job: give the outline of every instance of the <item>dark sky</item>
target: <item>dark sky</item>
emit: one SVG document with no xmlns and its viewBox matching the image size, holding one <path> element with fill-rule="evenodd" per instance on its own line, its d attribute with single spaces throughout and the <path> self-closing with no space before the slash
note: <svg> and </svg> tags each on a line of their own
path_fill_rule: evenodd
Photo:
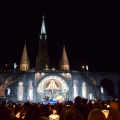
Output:
<svg viewBox="0 0 120 120">
<path fill-rule="evenodd" d="M 19 2 L 15 0 L 12 0 L 8 2 L 1 2 L 0 7 L 0 42 L 1 40 L 0 47 L 0 66 L 3 67 L 5 63 L 8 63 L 10 69 L 14 68 L 12 63 L 17 62 L 18 66 L 21 58 L 24 45 L 26 39 L 28 54 L 31 64 L 31 66 L 35 67 L 36 57 L 38 53 L 39 34 L 40 32 L 42 20 L 42 16 L 45 15 L 45 22 L 48 39 L 48 52 L 50 60 L 50 67 L 54 67 L 58 68 L 60 57 L 61 59 L 62 53 L 63 41 L 65 41 L 65 45 L 71 69 L 75 69 L 80 70 L 82 65 L 88 65 L 89 71 L 106 72 L 120 72 L 120 3 L 114 2 L 75 2 L 55 2 L 50 1 L 40 2 Z"/>
</svg>

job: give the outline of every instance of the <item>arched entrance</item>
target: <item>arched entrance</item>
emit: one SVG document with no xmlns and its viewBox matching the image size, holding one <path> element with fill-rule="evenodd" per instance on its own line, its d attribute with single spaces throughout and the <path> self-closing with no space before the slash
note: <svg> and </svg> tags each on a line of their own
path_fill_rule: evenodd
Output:
<svg viewBox="0 0 120 120">
<path fill-rule="evenodd" d="M 68 85 L 61 77 L 57 76 L 47 76 L 49 77 L 45 77 L 39 84 L 37 88 L 37 91 L 39 98 L 38 97 L 39 101 L 43 101 L 45 97 L 46 99 L 46 97 L 50 100 L 56 100 L 58 96 L 62 96 L 63 101 L 64 100 L 69 97 L 69 89 Z"/>
<path fill-rule="evenodd" d="M 114 84 L 112 81 L 107 78 L 104 78 L 100 83 L 101 86 L 106 89 L 107 92 L 109 96 L 113 97 L 114 98 L 115 97 Z"/>
</svg>

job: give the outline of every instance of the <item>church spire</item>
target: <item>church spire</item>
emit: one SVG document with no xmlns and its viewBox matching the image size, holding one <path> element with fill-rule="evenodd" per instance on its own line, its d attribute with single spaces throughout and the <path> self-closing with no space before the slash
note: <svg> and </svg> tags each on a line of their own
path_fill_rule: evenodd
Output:
<svg viewBox="0 0 120 120">
<path fill-rule="evenodd" d="M 65 45 L 63 45 L 63 49 L 62 60 L 60 62 L 60 69 L 63 70 L 69 70 L 69 62 L 67 57 L 66 48 L 65 50 Z"/>
<path fill-rule="evenodd" d="M 22 56 L 21 60 L 27 60 L 28 58 L 26 45 L 26 41 L 25 39 L 25 43 Z"/>
<path fill-rule="evenodd" d="M 66 52 L 65 45 L 63 45 L 63 49 L 62 60 L 62 61 L 66 62 L 64 61 L 68 61 L 68 60 Z"/>
<path fill-rule="evenodd" d="M 44 19 L 45 17 L 43 15 L 43 19 L 41 29 L 41 34 L 46 34 L 45 24 Z"/>
<path fill-rule="evenodd" d="M 39 52 L 36 59 L 36 69 L 42 69 L 40 70 L 45 69 L 46 63 L 49 67 L 49 61 L 47 49 L 47 38 L 45 26 L 44 16 L 43 15 L 43 19 L 42 23 L 40 36 L 39 45 Z"/>
<path fill-rule="evenodd" d="M 26 45 L 26 41 L 25 39 L 25 43 L 23 51 L 22 56 L 20 63 L 20 71 L 25 71 L 29 69 L 29 66 L 30 62 L 28 58 Z"/>
</svg>

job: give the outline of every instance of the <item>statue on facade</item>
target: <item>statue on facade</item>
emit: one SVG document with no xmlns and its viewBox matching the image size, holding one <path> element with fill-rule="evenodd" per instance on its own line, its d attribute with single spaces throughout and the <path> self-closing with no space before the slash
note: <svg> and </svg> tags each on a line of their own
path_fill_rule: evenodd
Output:
<svg viewBox="0 0 120 120">
<path fill-rule="evenodd" d="M 59 89 L 59 86 L 58 88 L 53 80 L 51 81 L 50 82 L 47 88 L 45 89 Z"/>
</svg>

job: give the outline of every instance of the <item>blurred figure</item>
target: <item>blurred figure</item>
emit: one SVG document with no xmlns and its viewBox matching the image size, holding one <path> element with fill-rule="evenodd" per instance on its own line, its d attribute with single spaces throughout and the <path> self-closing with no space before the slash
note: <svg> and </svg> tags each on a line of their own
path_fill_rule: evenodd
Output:
<svg viewBox="0 0 120 120">
<path fill-rule="evenodd" d="M 75 98 L 75 108 L 84 116 L 84 120 L 87 120 L 89 113 L 90 113 L 88 109 L 82 105 L 81 98 L 82 97 L 78 96 Z"/>
<path fill-rule="evenodd" d="M 3 101 L 0 105 L 0 109 L 4 110 L 8 110 L 6 106 L 6 101 Z"/>
<path fill-rule="evenodd" d="M 82 99 L 82 103 L 84 107 L 86 107 L 89 111 L 90 113 L 92 110 L 92 108 L 87 104 L 88 100 L 86 99 Z"/>
<path fill-rule="evenodd" d="M 107 120 L 112 120 L 110 119 L 115 120 L 120 120 L 120 113 L 118 103 L 116 101 L 112 101 L 111 103 L 110 101 L 110 105 L 111 111 L 110 109 L 109 114 Z"/>
<path fill-rule="evenodd" d="M 32 113 L 31 116 L 32 117 L 28 120 L 37 120 L 41 117 L 42 117 L 43 114 L 41 109 L 39 108 L 35 108 Z"/>
<path fill-rule="evenodd" d="M 100 101 L 96 101 L 95 103 L 94 101 L 93 108 L 94 109 L 96 109 L 103 110 L 102 103 L 101 105 Z"/>
<path fill-rule="evenodd" d="M 9 111 L 8 110 L 6 106 L 6 101 L 3 101 L 0 105 L 0 120 L 11 120 L 12 118 Z"/>
<path fill-rule="evenodd" d="M 65 119 L 63 120 L 84 120 L 84 118 L 82 114 L 80 113 L 81 112 L 74 108 L 76 107 L 72 104 L 70 104 L 70 108 L 68 108 L 68 109 L 65 113 Z"/>
<path fill-rule="evenodd" d="M 89 113 L 88 120 L 106 120 L 105 116 L 99 109 L 95 109 L 93 110 Z"/>
<path fill-rule="evenodd" d="M 26 114 L 24 120 L 29 120 L 31 116 L 32 112 L 32 107 L 30 103 L 29 102 L 25 102 L 23 106 L 24 107 L 24 111 Z"/>
</svg>

